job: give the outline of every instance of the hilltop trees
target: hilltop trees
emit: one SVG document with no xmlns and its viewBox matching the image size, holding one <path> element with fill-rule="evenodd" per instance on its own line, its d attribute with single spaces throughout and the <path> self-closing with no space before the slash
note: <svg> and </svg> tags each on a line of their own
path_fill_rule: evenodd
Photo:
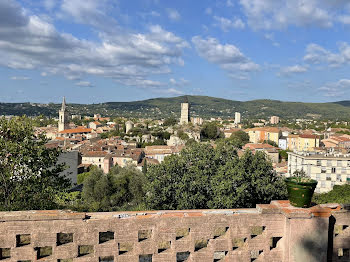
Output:
<svg viewBox="0 0 350 262">
<path fill-rule="evenodd" d="M 179 155 L 173 155 L 165 159 L 161 164 L 156 166 L 150 165 L 147 170 L 146 201 L 147 206 L 152 209 L 190 209 L 223 208 L 253 207 L 258 203 L 268 203 L 274 199 L 284 199 L 286 196 L 286 190 L 282 179 L 276 176 L 273 171 L 271 162 L 267 160 L 264 153 L 258 151 L 255 155 L 248 151 L 239 159 L 234 146 L 227 144 L 219 144 L 215 150 L 210 145 L 195 143 L 182 151 Z"/>
<path fill-rule="evenodd" d="M 69 180 L 59 175 L 64 170 L 64 166 L 56 164 L 59 153 L 58 149 L 50 149 L 45 147 L 46 139 L 43 135 L 35 137 L 31 120 L 24 117 L 7 120 L 4 118 L 0 118 L 0 209 L 5 210 L 51 209 L 56 208 L 55 199 L 55 194 L 62 191 L 70 185 Z"/>
</svg>

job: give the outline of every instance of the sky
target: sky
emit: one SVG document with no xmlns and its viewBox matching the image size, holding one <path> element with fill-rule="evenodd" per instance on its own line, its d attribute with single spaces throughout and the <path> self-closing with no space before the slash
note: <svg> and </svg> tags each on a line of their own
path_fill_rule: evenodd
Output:
<svg viewBox="0 0 350 262">
<path fill-rule="evenodd" d="M 178 0 L 17 0 L 0 0 L 0 102 L 36 102 L 41 103 L 60 102 L 65 95 L 67 103 L 96 103 L 112 101 L 132 101 L 158 97 L 167 97 L 183 95 L 205 95 L 243 101 L 258 99 L 271 99 L 287 101 L 321 102 L 350 100 L 350 1 L 346 0 Z"/>
</svg>

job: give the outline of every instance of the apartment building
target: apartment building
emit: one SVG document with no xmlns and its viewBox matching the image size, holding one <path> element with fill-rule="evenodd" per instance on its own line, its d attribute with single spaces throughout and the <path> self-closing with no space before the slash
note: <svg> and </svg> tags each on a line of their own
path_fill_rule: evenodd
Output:
<svg viewBox="0 0 350 262">
<path fill-rule="evenodd" d="M 287 136 L 287 145 L 289 150 L 296 151 L 314 151 L 314 148 L 320 146 L 320 141 L 319 136 L 315 135 L 304 134 L 298 135 L 292 134 Z"/>
<path fill-rule="evenodd" d="M 256 144 L 265 141 L 269 140 L 275 142 L 278 146 L 279 140 L 280 135 L 281 137 L 281 132 L 278 128 L 274 127 L 255 127 L 257 128 L 253 128 L 245 130 L 249 135 L 250 141 L 251 143 L 255 143 Z"/>
<path fill-rule="evenodd" d="M 310 152 L 288 152 L 288 171 L 287 176 L 292 176 L 296 170 L 304 170 L 308 177 L 317 180 L 318 182 L 315 192 L 320 193 L 331 191 L 334 185 L 339 185 L 344 184 L 350 181 L 350 154 L 345 154 Z"/>
</svg>

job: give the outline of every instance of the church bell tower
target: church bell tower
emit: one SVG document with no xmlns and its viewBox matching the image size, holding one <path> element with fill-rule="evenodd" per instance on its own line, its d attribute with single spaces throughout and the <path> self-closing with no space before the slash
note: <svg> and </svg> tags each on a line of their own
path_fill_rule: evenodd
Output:
<svg viewBox="0 0 350 262">
<path fill-rule="evenodd" d="M 58 130 L 59 132 L 64 130 L 69 129 L 69 114 L 66 109 L 66 104 L 65 97 L 63 97 L 63 100 L 61 110 L 60 108 L 59 113 Z"/>
</svg>

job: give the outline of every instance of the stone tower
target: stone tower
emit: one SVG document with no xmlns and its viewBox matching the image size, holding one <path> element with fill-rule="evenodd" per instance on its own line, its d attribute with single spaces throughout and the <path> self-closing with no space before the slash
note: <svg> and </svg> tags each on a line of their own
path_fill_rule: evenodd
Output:
<svg viewBox="0 0 350 262">
<path fill-rule="evenodd" d="M 69 114 L 66 109 L 66 104 L 65 97 L 63 97 L 63 100 L 61 110 L 60 108 L 59 113 L 58 130 L 59 132 L 64 130 L 69 129 Z"/>
<path fill-rule="evenodd" d="M 185 124 L 189 123 L 190 119 L 190 107 L 186 96 L 184 103 L 181 103 L 181 113 L 180 124 Z"/>
</svg>

